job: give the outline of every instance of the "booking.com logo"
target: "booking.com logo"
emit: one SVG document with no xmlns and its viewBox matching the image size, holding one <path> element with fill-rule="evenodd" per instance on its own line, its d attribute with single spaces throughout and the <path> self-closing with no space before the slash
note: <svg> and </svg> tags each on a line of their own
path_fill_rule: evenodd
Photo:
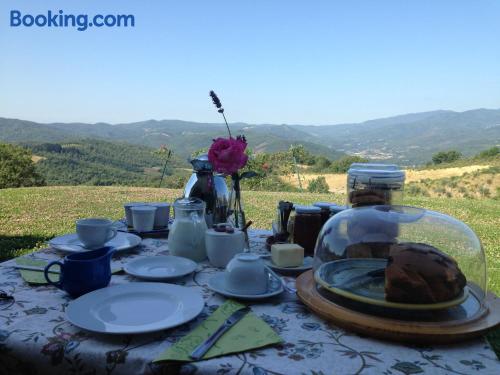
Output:
<svg viewBox="0 0 500 375">
<path fill-rule="evenodd" d="M 73 27 L 80 31 L 84 31 L 91 27 L 135 27 L 135 17 L 132 15 L 117 15 L 111 14 L 105 15 L 99 14 L 92 16 L 85 14 L 65 14 L 61 9 L 57 12 L 53 12 L 49 10 L 46 14 L 40 14 L 36 15 L 28 14 L 23 15 L 21 11 L 17 10 L 10 10 L 10 26 L 13 27 Z"/>
</svg>

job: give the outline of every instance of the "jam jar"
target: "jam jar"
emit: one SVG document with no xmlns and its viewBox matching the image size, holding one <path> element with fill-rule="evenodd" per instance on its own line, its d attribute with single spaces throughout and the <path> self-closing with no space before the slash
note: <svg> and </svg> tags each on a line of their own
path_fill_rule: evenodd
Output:
<svg viewBox="0 0 500 375">
<path fill-rule="evenodd" d="M 322 224 L 325 224 L 328 219 L 330 218 L 331 214 L 330 210 L 330 206 L 332 206 L 332 203 L 326 202 L 317 202 L 312 205 L 321 209 L 320 213 L 322 220 Z"/>
<path fill-rule="evenodd" d="M 357 207 L 375 205 L 388 205 L 401 203 L 405 178 L 405 172 L 399 169 L 397 165 L 374 164 L 368 163 L 355 163 L 350 166 L 347 177 L 347 186 L 348 202 L 353 208 Z"/>
<path fill-rule="evenodd" d="M 298 244 L 304 248 L 304 254 L 307 256 L 313 256 L 317 238 L 322 226 L 321 208 L 313 206 L 307 206 L 295 205 L 288 224 L 288 231 L 290 234 L 290 242 Z"/>
</svg>

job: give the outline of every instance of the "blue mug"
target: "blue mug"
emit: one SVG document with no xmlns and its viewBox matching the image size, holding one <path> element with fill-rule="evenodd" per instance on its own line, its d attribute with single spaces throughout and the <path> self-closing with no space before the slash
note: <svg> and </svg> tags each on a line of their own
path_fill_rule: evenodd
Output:
<svg viewBox="0 0 500 375">
<path fill-rule="evenodd" d="M 77 297 L 97 289 L 105 287 L 109 284 L 111 277 L 111 258 L 116 249 L 113 247 L 108 246 L 99 249 L 71 254 L 65 257 L 63 262 L 58 261 L 54 261 L 48 264 L 44 270 L 44 276 L 48 283 L 57 287 L 65 291 L 73 297 Z M 49 269 L 54 265 L 59 265 L 60 269 L 60 276 L 59 281 L 55 282 L 49 279 Z"/>
</svg>

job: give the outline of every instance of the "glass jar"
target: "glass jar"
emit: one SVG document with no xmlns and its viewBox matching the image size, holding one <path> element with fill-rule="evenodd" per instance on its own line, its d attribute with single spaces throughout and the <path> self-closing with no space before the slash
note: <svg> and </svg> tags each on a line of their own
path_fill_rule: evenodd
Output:
<svg viewBox="0 0 500 375">
<path fill-rule="evenodd" d="M 332 217 L 337 214 L 349 208 L 348 206 L 344 205 L 331 204 L 329 208 L 330 213 L 330 217 Z"/>
<path fill-rule="evenodd" d="M 175 201 L 173 205 L 174 209 L 174 220 L 168 238 L 168 244 L 171 255 L 174 255 L 188 258 L 198 262 L 206 259 L 207 255 L 205 245 L 205 233 L 207 226 L 205 219 L 205 209 L 206 205 L 204 201 L 198 198 L 180 198 Z"/>
<path fill-rule="evenodd" d="M 304 206 L 296 205 L 292 213 L 288 223 L 288 231 L 290 234 L 290 242 L 298 244 L 304 248 L 304 253 L 306 256 L 310 256 L 314 255 L 314 251 L 318 235 L 323 225 L 322 223 L 321 210 L 319 207 L 311 206 Z"/>
<path fill-rule="evenodd" d="M 354 208 L 363 206 L 378 205 L 400 204 L 402 200 L 403 191 L 405 176 L 405 172 L 399 169 L 397 165 L 374 164 L 368 163 L 353 163 L 348 171 L 347 180 L 347 184 L 348 204 Z"/>
<path fill-rule="evenodd" d="M 322 224 L 325 224 L 328 220 L 330 217 L 330 207 L 332 204 L 333 203 L 325 202 L 315 202 L 312 206 L 319 207 L 321 211 L 320 212 L 322 220 Z"/>
</svg>

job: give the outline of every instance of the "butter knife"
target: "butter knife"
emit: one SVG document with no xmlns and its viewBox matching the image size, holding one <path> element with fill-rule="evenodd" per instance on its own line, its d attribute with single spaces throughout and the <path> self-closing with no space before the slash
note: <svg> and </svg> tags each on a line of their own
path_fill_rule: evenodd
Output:
<svg viewBox="0 0 500 375">
<path fill-rule="evenodd" d="M 13 268 L 21 270 L 35 271 L 44 272 L 45 267 L 40 267 L 25 265 L 21 265 L 17 264 L 13 266 L 15 267 Z M 60 271 L 58 270 L 49 270 L 48 273 L 60 274 Z"/>
<path fill-rule="evenodd" d="M 239 321 L 251 310 L 248 306 L 244 308 L 236 311 L 230 315 L 218 329 L 203 342 L 198 346 L 197 346 L 190 355 L 191 359 L 197 360 L 201 359 L 205 354 L 217 341 L 220 337 Z"/>
</svg>

